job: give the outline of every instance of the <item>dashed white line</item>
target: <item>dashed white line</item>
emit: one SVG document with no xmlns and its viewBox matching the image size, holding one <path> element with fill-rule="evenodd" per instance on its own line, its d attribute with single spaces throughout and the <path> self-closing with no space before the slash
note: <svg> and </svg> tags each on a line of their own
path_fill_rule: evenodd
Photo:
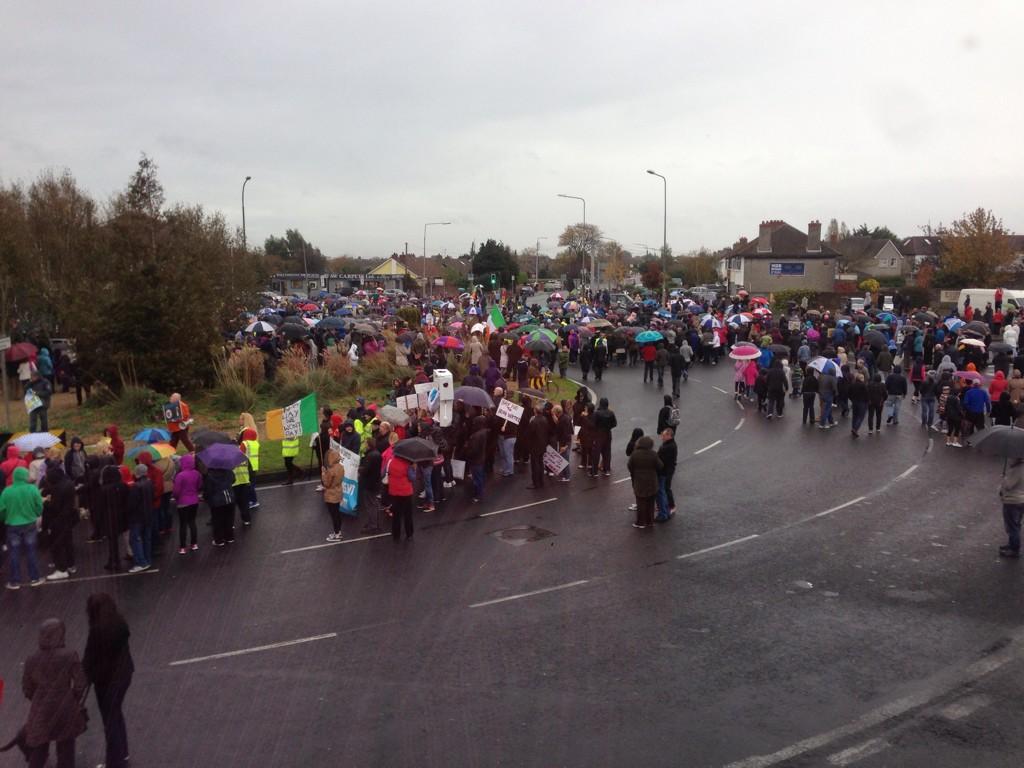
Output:
<svg viewBox="0 0 1024 768">
<path fill-rule="evenodd" d="M 677 559 L 683 560 L 698 556 L 709 552 L 740 544 L 754 539 L 759 538 L 760 534 L 753 534 L 748 536 L 720 544 L 696 551 L 677 556 Z"/>
<path fill-rule="evenodd" d="M 714 389 L 724 394 L 731 394 L 726 390 L 719 387 L 713 385 L 713 389 Z"/>
<path fill-rule="evenodd" d="M 853 505 L 865 500 L 866 496 L 861 496 L 839 505 L 818 513 L 813 517 L 822 517 Z"/>
<path fill-rule="evenodd" d="M 204 656 L 170 662 L 168 666 L 180 666 L 218 659 L 237 656 L 317 641 L 337 637 L 336 631 L 319 635 L 260 646 Z"/>
<path fill-rule="evenodd" d="M 939 713 L 943 718 L 954 721 L 965 718 L 972 714 L 977 710 L 986 706 L 992 703 L 991 697 L 984 695 L 977 695 L 967 697 L 959 701 L 954 702 L 941 709 Z"/>
<path fill-rule="evenodd" d="M 585 584 L 590 580 L 584 579 L 560 585 L 519 594 L 477 603 L 471 604 L 469 608 L 479 608 L 505 602 L 517 600 L 528 597 L 571 588 Z"/>
<path fill-rule="evenodd" d="M 744 417 L 740 419 L 740 420 L 734 428 L 734 431 L 737 431 L 742 427 L 745 422 L 745 417 Z"/>
<path fill-rule="evenodd" d="M 159 569 L 155 568 L 151 568 L 144 571 L 133 573 L 128 572 L 107 574 L 102 575 L 79 577 L 72 577 L 67 579 L 54 581 L 44 580 L 41 586 L 48 586 L 70 584 L 92 581 L 122 578 L 158 573 Z"/>
<path fill-rule="evenodd" d="M 549 503 L 557 500 L 557 497 L 553 497 L 547 499 L 533 502 L 509 508 L 480 514 L 478 517 L 487 517 L 526 508 Z"/>
<path fill-rule="evenodd" d="M 892 745 L 882 739 L 875 738 L 861 744 L 833 754 L 828 757 L 828 761 L 833 765 L 842 766 L 846 766 L 882 751 Z"/>
<path fill-rule="evenodd" d="M 900 480 L 904 479 L 914 472 L 918 468 L 919 464 L 914 464 L 902 473 L 895 478 L 896 480 Z"/>
<path fill-rule="evenodd" d="M 338 545 L 356 543 L 386 537 L 392 535 L 389 533 L 381 533 L 372 535 L 343 540 L 335 542 L 331 542 L 303 547 L 289 549 L 280 551 L 279 554 L 285 554 L 308 551 L 324 548 L 333 547 Z"/>
<path fill-rule="evenodd" d="M 612 484 L 618 484 L 629 481 L 632 477 L 627 476 L 614 481 L 613 482 Z"/>
<path fill-rule="evenodd" d="M 289 485 L 283 484 L 261 485 L 256 485 L 257 491 L 269 490 L 287 487 L 297 487 L 321 482 L 318 480 L 314 479 L 312 480 L 306 480 L 293 483 Z"/>
<path fill-rule="evenodd" d="M 698 450 L 694 451 L 694 455 L 698 455 L 709 450 L 714 447 L 724 442 L 720 439 Z"/>
</svg>

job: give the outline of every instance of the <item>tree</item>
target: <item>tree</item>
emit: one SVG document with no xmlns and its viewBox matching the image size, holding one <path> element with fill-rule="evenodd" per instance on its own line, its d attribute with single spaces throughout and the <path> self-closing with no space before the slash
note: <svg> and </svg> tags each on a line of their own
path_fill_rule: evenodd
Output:
<svg viewBox="0 0 1024 768">
<path fill-rule="evenodd" d="M 690 286 L 715 283 L 718 278 L 718 257 L 704 248 L 688 253 L 679 259 L 674 267 L 670 272 L 670 275 L 680 277 L 685 285 Z"/>
<path fill-rule="evenodd" d="M 1014 258 L 1010 245 L 1008 234 L 1001 220 L 996 218 L 992 212 L 980 207 L 971 212 L 967 213 L 947 227 L 940 226 L 937 232 L 942 244 L 939 269 L 933 282 L 938 287 L 980 287 L 998 284 L 1004 277 Z"/>
<path fill-rule="evenodd" d="M 895 241 L 899 240 L 898 236 L 884 225 L 871 228 L 862 223 L 860 226 L 853 230 L 852 235 L 859 237 L 869 237 L 873 239 L 886 239 Z"/>
<path fill-rule="evenodd" d="M 264 251 L 281 265 L 282 271 L 293 272 L 307 272 L 311 274 L 321 274 L 325 271 L 326 260 L 319 248 L 308 242 L 297 229 L 287 229 L 284 237 L 271 236 L 265 240 Z"/>
<path fill-rule="evenodd" d="M 374 264 L 366 259 L 345 255 L 328 259 L 325 261 L 325 270 L 330 273 L 337 274 L 365 274 Z"/>
<path fill-rule="evenodd" d="M 577 224 L 568 226 L 559 237 L 558 245 L 567 248 L 575 259 L 575 266 L 570 261 L 566 275 L 573 278 L 580 276 L 582 270 L 589 271 L 590 267 L 589 259 L 591 254 L 595 253 L 600 244 L 602 234 L 600 229 L 594 224 Z"/>
<path fill-rule="evenodd" d="M 644 286 L 652 290 L 660 290 L 662 286 L 662 279 L 663 275 L 660 261 L 652 259 L 645 263 L 641 275 L 641 281 Z"/>
<path fill-rule="evenodd" d="M 502 243 L 489 238 L 475 253 L 472 270 L 477 283 L 490 287 L 482 280 L 483 276 L 493 273 L 497 274 L 497 287 L 511 287 L 514 279 L 519 271 L 519 266 L 510 248 Z"/>
<path fill-rule="evenodd" d="M 614 286 L 620 287 L 625 283 L 630 271 L 631 254 L 622 248 L 618 241 L 610 240 L 602 243 L 598 253 L 599 262 L 603 264 L 601 268 L 605 281 Z"/>
<path fill-rule="evenodd" d="M 827 230 L 827 238 L 829 242 L 837 242 L 840 238 L 840 233 L 839 224 L 836 218 L 831 218 Z"/>
</svg>

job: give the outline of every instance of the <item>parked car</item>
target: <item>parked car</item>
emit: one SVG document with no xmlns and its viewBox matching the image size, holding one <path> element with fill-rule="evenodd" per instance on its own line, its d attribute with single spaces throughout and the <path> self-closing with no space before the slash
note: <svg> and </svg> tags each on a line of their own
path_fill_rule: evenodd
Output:
<svg viewBox="0 0 1024 768">
<path fill-rule="evenodd" d="M 561 290 L 562 286 L 560 282 L 555 280 L 549 280 L 544 283 L 544 292 L 552 292 Z"/>
</svg>

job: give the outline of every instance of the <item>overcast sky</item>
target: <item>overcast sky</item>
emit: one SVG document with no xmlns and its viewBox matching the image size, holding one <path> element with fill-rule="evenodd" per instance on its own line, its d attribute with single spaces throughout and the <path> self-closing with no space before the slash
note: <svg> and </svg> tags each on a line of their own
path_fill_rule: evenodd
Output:
<svg viewBox="0 0 1024 768">
<path fill-rule="evenodd" d="M 654 168 L 668 177 L 668 240 L 677 252 L 730 245 L 739 235 L 756 235 L 760 219 L 781 218 L 802 229 L 811 218 L 886 225 L 905 236 L 979 206 L 992 208 L 1011 230 L 1024 231 L 1024 100 L 1019 89 L 1024 66 L 1024 2 L 1010 1 L 715 2 L 592 0 L 421 2 L 88 2 L 4 2 L 0 10 L 0 181 L 29 180 L 46 168 L 69 168 L 84 187 L 102 199 L 123 186 L 143 150 L 157 161 L 169 201 L 198 202 L 241 225 L 240 187 L 247 174 L 247 232 L 250 245 L 294 226 L 328 254 L 381 258 L 404 247 L 421 252 L 424 221 L 452 220 L 429 233 L 428 250 L 456 255 L 489 236 L 521 249 L 546 236 L 541 249 L 553 254 L 559 232 L 582 218 L 580 203 L 555 197 L 562 192 L 587 198 L 587 219 L 632 250 L 662 241 L 662 186 L 644 170 Z"/>
</svg>

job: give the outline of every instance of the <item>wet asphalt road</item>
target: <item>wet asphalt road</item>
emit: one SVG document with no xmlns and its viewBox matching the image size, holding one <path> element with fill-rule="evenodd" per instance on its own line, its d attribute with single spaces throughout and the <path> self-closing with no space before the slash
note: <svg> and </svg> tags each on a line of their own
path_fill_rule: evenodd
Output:
<svg viewBox="0 0 1024 768">
<path fill-rule="evenodd" d="M 1018 735 L 1022 676 L 1021 564 L 994 556 L 1003 538 L 996 494 L 1000 465 L 993 459 L 947 448 L 917 425 L 908 401 L 901 425 L 853 442 L 845 425 L 827 432 L 801 427 L 794 400 L 782 421 L 767 422 L 731 399 L 731 365 L 695 369 L 683 393 L 676 519 L 647 532 L 633 529 L 623 447 L 633 425 L 652 431 L 663 392 L 641 382 L 642 369 L 612 369 L 593 387 L 618 413 L 612 477 L 526 490 L 527 475 L 489 482 L 483 503 L 471 506 L 460 488 L 436 513 L 418 515 L 415 540 L 395 546 L 389 538 L 359 540 L 362 521 L 346 520 L 346 544 L 320 547 L 330 524 L 313 485 L 263 489 L 255 524 L 227 551 L 214 551 L 204 526 L 201 552 L 183 557 L 168 548 L 153 574 L 49 585 L 0 597 L 0 673 L 8 684 L 0 723 L 12 732 L 27 711 L 18 687 L 21 663 L 35 645 L 35 626 L 49 615 L 65 617 L 73 644 L 85 644 L 84 598 L 98 588 L 115 593 L 132 626 L 137 673 L 126 704 L 133 766 L 788 765 L 941 766 L 1017 764 L 1023 739 Z M 95 707 L 91 728 L 79 744 L 80 765 L 96 764 L 103 753 Z M 100 551 L 81 543 L 82 577 L 102 575 Z M 210 656 L 297 640 L 309 641 L 215 659 Z M 534 540 L 523 543 L 518 526 L 535 526 Z"/>
</svg>

